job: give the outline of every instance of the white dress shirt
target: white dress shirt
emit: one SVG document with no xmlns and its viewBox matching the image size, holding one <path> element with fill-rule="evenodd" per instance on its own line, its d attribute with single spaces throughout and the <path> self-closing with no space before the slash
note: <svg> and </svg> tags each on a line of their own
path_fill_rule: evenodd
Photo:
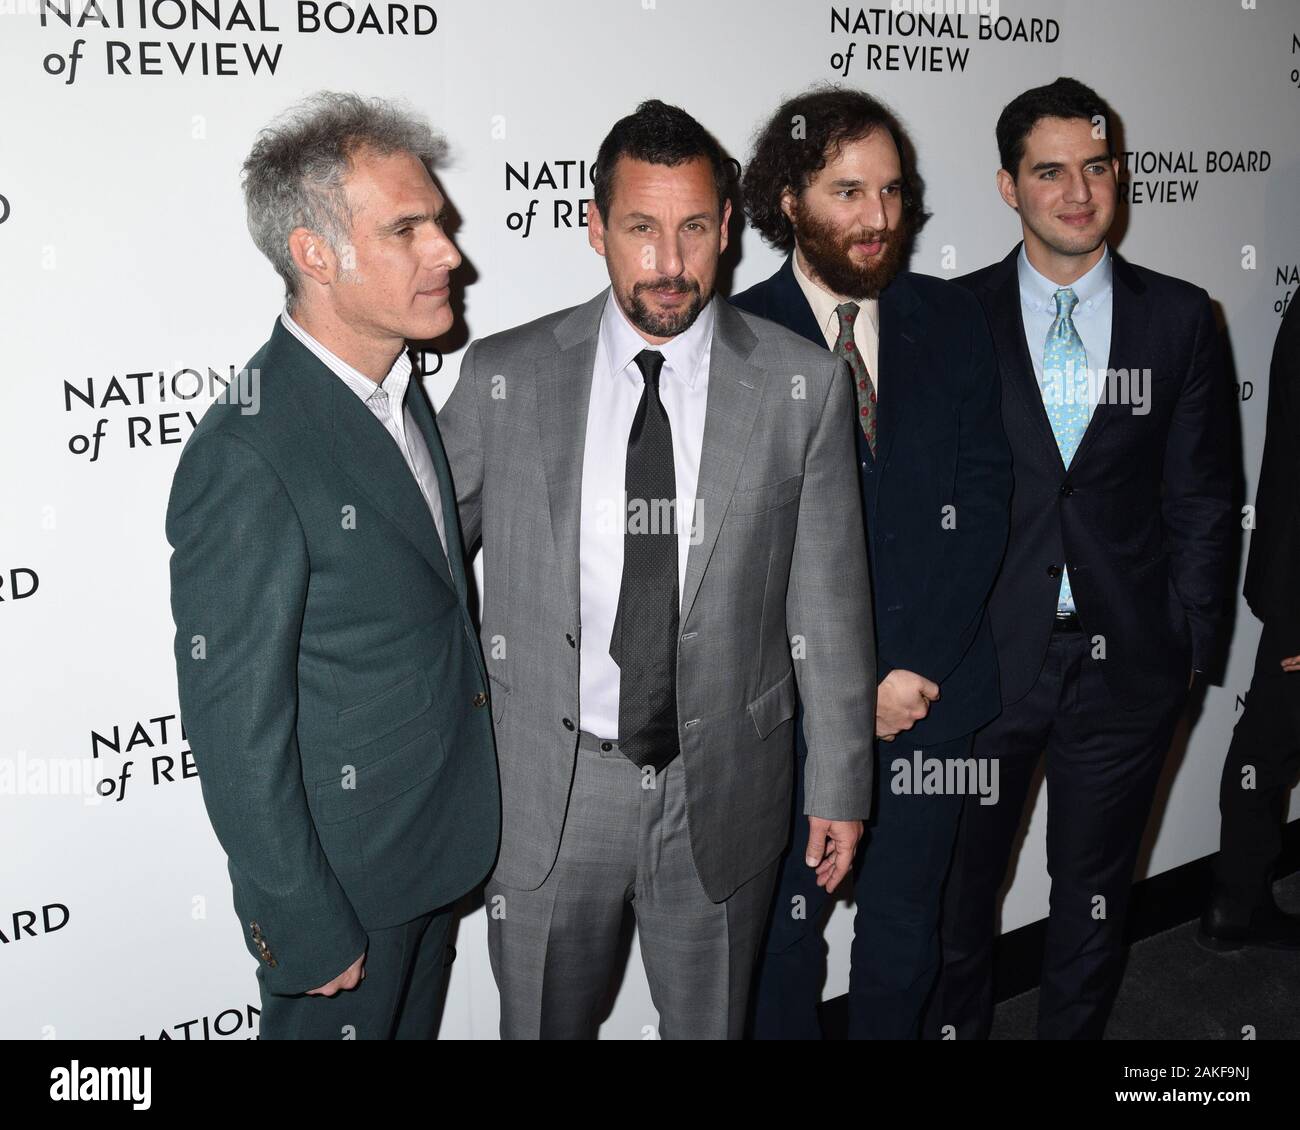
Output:
<svg viewBox="0 0 1300 1130">
<path fill-rule="evenodd" d="M 581 729 L 602 738 L 618 739 L 620 669 L 608 653 L 622 582 L 626 517 L 625 484 L 627 447 L 632 423 L 644 391 L 644 380 L 634 358 L 643 350 L 656 350 L 665 356 L 658 385 L 672 434 L 677 501 L 679 601 L 683 587 L 693 525 L 707 402 L 709 364 L 715 315 L 711 301 L 688 330 L 661 346 L 648 345 L 626 318 L 611 291 L 602 315 L 588 408 L 583 457 L 580 529 L 580 709 Z"/>
<path fill-rule="evenodd" d="M 846 301 L 855 301 L 864 315 L 854 320 L 854 345 L 867 366 L 869 378 L 878 394 L 879 316 L 879 299 L 854 300 L 836 296 L 808 277 L 800 267 L 798 255 L 792 256 L 795 277 L 811 308 L 815 319 L 826 340 L 828 347 L 834 352 L 840 333 L 840 323 L 837 307 Z"/>
<path fill-rule="evenodd" d="M 286 308 L 281 315 L 283 325 L 354 392 L 366 405 L 393 439 L 422 493 L 429 508 L 445 555 L 447 544 L 440 490 L 430 455 L 423 436 L 405 402 L 411 373 L 411 361 L 405 349 L 400 352 L 387 376 L 378 384 L 340 358 L 301 327 L 291 316 Z M 393 411 L 394 404 L 401 407 L 400 411 Z"/>
</svg>

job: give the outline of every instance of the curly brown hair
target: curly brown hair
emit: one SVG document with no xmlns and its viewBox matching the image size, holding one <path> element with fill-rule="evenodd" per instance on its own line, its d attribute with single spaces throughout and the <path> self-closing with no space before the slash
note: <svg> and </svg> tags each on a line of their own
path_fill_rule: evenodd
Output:
<svg viewBox="0 0 1300 1130">
<path fill-rule="evenodd" d="M 888 131 L 900 154 L 904 228 L 913 237 L 929 216 L 923 209 L 923 183 L 916 168 L 915 150 L 892 111 L 867 93 L 830 84 L 821 84 L 786 100 L 755 136 L 752 156 L 743 174 L 742 191 L 746 215 L 765 241 L 784 252 L 794 249 L 795 231 L 780 206 L 784 191 L 802 192 L 845 142 L 859 140 L 881 127 Z"/>
</svg>

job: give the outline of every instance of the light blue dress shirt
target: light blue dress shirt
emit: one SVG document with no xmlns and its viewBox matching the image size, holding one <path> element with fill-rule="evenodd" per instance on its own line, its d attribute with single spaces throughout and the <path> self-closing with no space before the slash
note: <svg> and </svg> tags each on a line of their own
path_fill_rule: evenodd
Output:
<svg viewBox="0 0 1300 1130">
<path fill-rule="evenodd" d="M 1107 247 L 1097 264 L 1070 286 L 1079 300 L 1072 312 L 1071 319 L 1086 351 L 1088 366 L 1097 376 L 1091 381 L 1087 410 L 1090 419 L 1099 395 L 1104 395 L 1106 384 L 1104 377 L 1109 363 L 1113 316 L 1112 261 Z M 1063 288 L 1032 267 L 1022 244 L 1018 260 L 1019 289 L 1026 342 L 1041 395 L 1045 395 L 1044 358 L 1047 336 L 1057 316 L 1056 292 Z M 1058 610 L 1074 612 L 1075 605 L 1070 592 L 1067 569 Z"/>
</svg>

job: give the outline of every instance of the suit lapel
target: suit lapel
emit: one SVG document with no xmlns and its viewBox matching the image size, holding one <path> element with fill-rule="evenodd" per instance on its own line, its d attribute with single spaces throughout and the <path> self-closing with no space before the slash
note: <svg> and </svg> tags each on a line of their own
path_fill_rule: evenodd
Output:
<svg viewBox="0 0 1300 1130">
<path fill-rule="evenodd" d="M 1065 467 L 1049 420 L 1028 348 L 1022 313 L 1017 262 L 1020 248 L 1018 244 L 1001 264 L 989 286 L 986 309 L 1000 364 L 1004 396 L 1008 393 L 1014 398 L 1025 425 L 1025 433 L 1030 437 L 1041 459 L 1063 471 Z"/>
<path fill-rule="evenodd" d="M 361 400 L 339 379 L 330 373 L 333 425 L 332 454 L 342 470 L 374 507 L 409 539 L 449 587 L 456 589 L 429 508 L 410 470 L 390 435 Z"/>
<path fill-rule="evenodd" d="M 817 323 L 811 307 L 794 273 L 792 251 L 782 266 L 772 278 L 771 283 L 776 319 L 790 329 L 823 348 L 827 347 L 826 339 Z"/>
<path fill-rule="evenodd" d="M 1103 395 L 1111 384 L 1104 379 L 1105 369 L 1140 368 L 1149 314 L 1149 309 L 1144 286 L 1125 261 L 1112 251 L 1112 330 L 1108 353 L 1100 384 Z M 1104 397 L 1095 407 L 1071 464 L 1076 466 L 1096 444 L 1098 436 L 1115 416 L 1131 412 L 1131 406 L 1120 402 L 1120 398 Z"/>
<path fill-rule="evenodd" d="M 535 379 L 536 404 L 533 415 L 538 431 L 536 450 L 541 452 L 555 549 L 562 574 L 562 583 L 576 622 L 580 617 L 579 564 L 580 552 L 581 490 L 587 419 L 602 311 L 609 292 L 608 288 L 576 310 L 555 330 L 559 351 L 539 359 Z"/>
<path fill-rule="evenodd" d="M 879 466 L 884 466 L 914 391 L 915 381 L 925 379 L 925 371 L 920 359 L 920 344 L 913 316 L 920 302 L 904 273 L 885 288 L 880 297 L 880 335 L 877 374 L 877 443 L 875 456 Z"/>
<path fill-rule="evenodd" d="M 438 483 L 447 547 L 447 556 L 455 586 L 463 604 L 467 599 L 464 554 L 455 501 L 456 497 L 449 466 L 432 411 L 426 399 L 425 392 L 416 377 L 417 370 L 413 370 L 407 400 L 412 416 L 424 437 Z"/>
<path fill-rule="evenodd" d="M 697 489 L 696 534 L 688 552 L 680 621 L 685 622 L 696 598 L 736 484 L 758 412 L 765 374 L 747 361 L 757 341 L 741 317 L 727 302 L 714 298 L 716 319 L 710 352 L 709 383 Z"/>
</svg>

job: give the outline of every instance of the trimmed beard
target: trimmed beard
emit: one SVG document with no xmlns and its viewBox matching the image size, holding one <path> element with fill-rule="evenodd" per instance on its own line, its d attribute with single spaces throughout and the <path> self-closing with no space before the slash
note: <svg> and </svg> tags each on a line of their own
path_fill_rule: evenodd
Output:
<svg viewBox="0 0 1300 1130">
<path fill-rule="evenodd" d="M 698 283 L 693 280 L 661 278 L 650 282 L 639 282 L 635 284 L 624 308 L 625 313 L 634 326 L 651 337 L 672 338 L 686 331 L 697 319 L 707 301 Z M 675 293 L 689 293 L 693 295 L 692 301 L 679 312 L 663 314 L 654 312 L 641 298 L 641 293 L 646 290 L 663 290 Z"/>
</svg>

